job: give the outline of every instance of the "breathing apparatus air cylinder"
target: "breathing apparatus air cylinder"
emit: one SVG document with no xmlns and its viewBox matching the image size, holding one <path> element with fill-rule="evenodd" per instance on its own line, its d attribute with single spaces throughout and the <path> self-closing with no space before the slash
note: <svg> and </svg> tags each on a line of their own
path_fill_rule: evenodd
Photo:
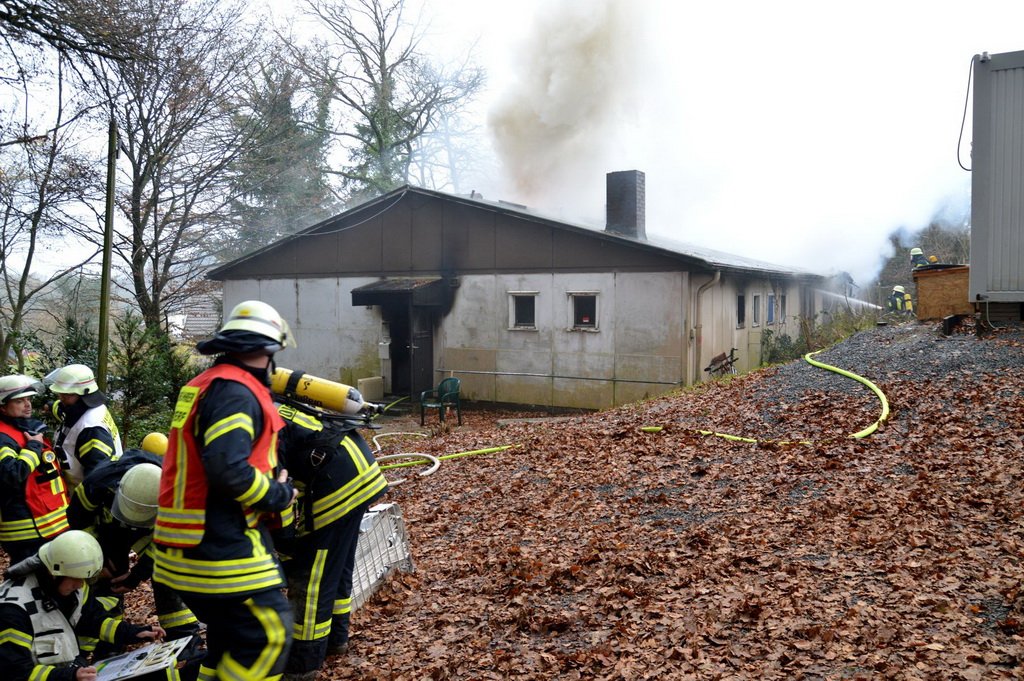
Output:
<svg viewBox="0 0 1024 681">
<path fill-rule="evenodd" d="M 278 367 L 271 376 L 271 389 L 275 394 L 346 415 L 355 415 L 378 410 L 377 405 L 364 401 L 359 391 L 354 387 L 308 374 Z"/>
</svg>

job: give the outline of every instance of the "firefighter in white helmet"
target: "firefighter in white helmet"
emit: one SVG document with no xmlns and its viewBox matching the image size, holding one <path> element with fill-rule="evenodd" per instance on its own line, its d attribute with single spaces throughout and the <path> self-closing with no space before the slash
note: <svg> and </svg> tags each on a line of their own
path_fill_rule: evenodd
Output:
<svg viewBox="0 0 1024 681">
<path fill-rule="evenodd" d="M 929 260 L 924 254 L 922 249 L 918 247 L 910 249 L 911 263 L 911 267 L 914 268 L 926 266 L 932 263 Z"/>
<path fill-rule="evenodd" d="M 112 598 L 107 607 L 112 610 L 123 611 L 123 594 L 135 589 L 143 582 L 151 578 L 153 570 L 153 530 L 156 514 L 161 472 L 162 458 L 154 453 L 138 449 L 128 449 L 120 459 L 99 466 L 88 474 L 72 493 L 67 513 L 70 526 L 75 529 L 85 530 L 98 539 L 104 555 L 104 571 L 93 587 L 94 595 Z M 199 633 L 199 623 L 177 593 L 162 584 L 153 584 L 153 593 L 157 616 L 169 640 Z M 138 557 L 133 566 L 130 558 L 131 552 Z"/>
<path fill-rule="evenodd" d="M 91 368 L 81 364 L 71 364 L 49 373 L 44 381 L 59 400 L 54 405 L 54 415 L 59 424 L 55 438 L 55 450 L 61 458 L 65 479 L 72 488 L 80 482 L 86 474 L 100 463 L 121 456 L 122 450 L 118 429 L 111 414 L 106 406 L 106 397 L 99 389 Z"/>
<path fill-rule="evenodd" d="M 168 449 L 164 459 L 154 538 L 156 544 L 154 581 L 174 588 L 207 629 L 207 653 L 199 678 L 279 679 L 292 641 L 292 611 L 281 589 L 285 583 L 264 519 L 289 511 L 297 493 L 278 463 L 277 437 L 284 424 L 274 406 L 268 386 L 273 353 L 294 344 L 287 324 L 273 307 L 259 300 L 236 304 L 214 337 L 196 344 L 200 353 L 218 356 L 213 366 L 193 379 L 180 391 L 172 419 Z"/>
<path fill-rule="evenodd" d="M 0 378 L 0 544 L 13 564 L 35 554 L 40 545 L 69 528 L 65 512 L 69 501 L 55 454 L 44 437 L 45 423 L 32 417 L 32 398 L 45 390 L 38 380 L 24 375 L 16 374 Z"/>
<path fill-rule="evenodd" d="M 895 285 L 893 288 L 887 301 L 887 310 L 890 312 L 909 315 L 913 314 L 913 305 L 911 296 L 902 285 Z"/>
<path fill-rule="evenodd" d="M 121 647 L 131 643 L 159 639 L 165 632 L 158 626 L 140 626 L 111 617 L 90 593 L 87 581 L 99 574 L 102 568 L 102 551 L 94 538 L 85 532 L 70 530 L 41 546 L 36 554 L 10 567 L 0 588 L 0 664 L 5 681 L 90 681 L 96 678 L 97 670 L 86 662 L 79 644 L 81 640 L 100 639 Z"/>
</svg>

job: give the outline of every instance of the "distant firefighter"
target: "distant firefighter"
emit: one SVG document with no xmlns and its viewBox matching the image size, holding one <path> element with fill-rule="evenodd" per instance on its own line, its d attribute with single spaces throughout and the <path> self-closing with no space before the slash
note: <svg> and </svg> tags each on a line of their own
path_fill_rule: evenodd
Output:
<svg viewBox="0 0 1024 681">
<path fill-rule="evenodd" d="M 904 287 L 900 285 L 895 285 L 887 301 L 887 310 L 890 312 L 907 314 L 908 315 L 913 314 L 913 307 L 911 295 L 905 291 Z"/>
<path fill-rule="evenodd" d="M 936 260 L 930 259 L 925 256 L 922 249 L 916 247 L 911 249 L 910 253 L 911 257 L 911 264 L 912 268 L 922 267 L 930 264 Z"/>
</svg>

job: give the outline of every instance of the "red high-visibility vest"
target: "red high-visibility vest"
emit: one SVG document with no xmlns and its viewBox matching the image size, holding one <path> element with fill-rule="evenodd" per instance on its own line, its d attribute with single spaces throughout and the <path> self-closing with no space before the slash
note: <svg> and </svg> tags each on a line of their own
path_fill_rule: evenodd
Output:
<svg viewBox="0 0 1024 681">
<path fill-rule="evenodd" d="M 218 364 L 199 375 L 181 389 L 174 412 L 161 477 L 158 512 L 154 532 L 154 541 L 164 546 L 186 548 L 197 546 L 201 542 L 205 530 L 206 506 L 208 483 L 201 459 L 202 445 L 196 440 L 195 427 L 199 401 L 215 379 L 226 379 L 236 381 L 247 387 L 257 399 L 262 412 L 263 427 L 255 439 L 248 461 L 261 475 L 272 475 L 277 463 L 277 434 L 285 425 L 274 405 L 268 389 L 249 372 L 233 364 Z M 260 513 L 245 508 L 248 528 L 256 528 Z"/>
</svg>

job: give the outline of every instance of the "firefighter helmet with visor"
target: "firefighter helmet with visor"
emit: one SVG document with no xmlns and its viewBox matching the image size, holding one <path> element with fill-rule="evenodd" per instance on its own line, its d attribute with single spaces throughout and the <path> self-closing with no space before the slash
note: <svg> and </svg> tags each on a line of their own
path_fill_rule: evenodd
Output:
<svg viewBox="0 0 1024 681">
<path fill-rule="evenodd" d="M 226 352 L 243 354 L 260 353 L 271 355 L 286 347 L 293 347 L 297 344 L 292 336 L 288 324 L 272 306 L 262 301 L 252 300 L 240 303 L 233 308 L 223 324 L 212 339 L 197 343 L 197 350 L 203 354 L 212 354 Z"/>
<path fill-rule="evenodd" d="M 29 397 L 41 394 L 44 390 L 43 386 L 37 379 L 24 375 L 17 374 L 0 377 L 0 405 L 5 404 L 11 400 L 23 397 Z"/>
<path fill-rule="evenodd" d="M 160 467 L 151 463 L 139 463 L 128 470 L 122 477 L 111 508 L 111 515 L 119 521 L 133 527 L 153 527 L 156 515 L 161 471 Z"/>
<path fill-rule="evenodd" d="M 99 391 L 93 371 L 84 364 L 71 364 L 55 370 L 45 377 L 44 382 L 49 385 L 49 389 L 54 393 L 61 394 L 67 394 L 88 395 Z"/>
</svg>

